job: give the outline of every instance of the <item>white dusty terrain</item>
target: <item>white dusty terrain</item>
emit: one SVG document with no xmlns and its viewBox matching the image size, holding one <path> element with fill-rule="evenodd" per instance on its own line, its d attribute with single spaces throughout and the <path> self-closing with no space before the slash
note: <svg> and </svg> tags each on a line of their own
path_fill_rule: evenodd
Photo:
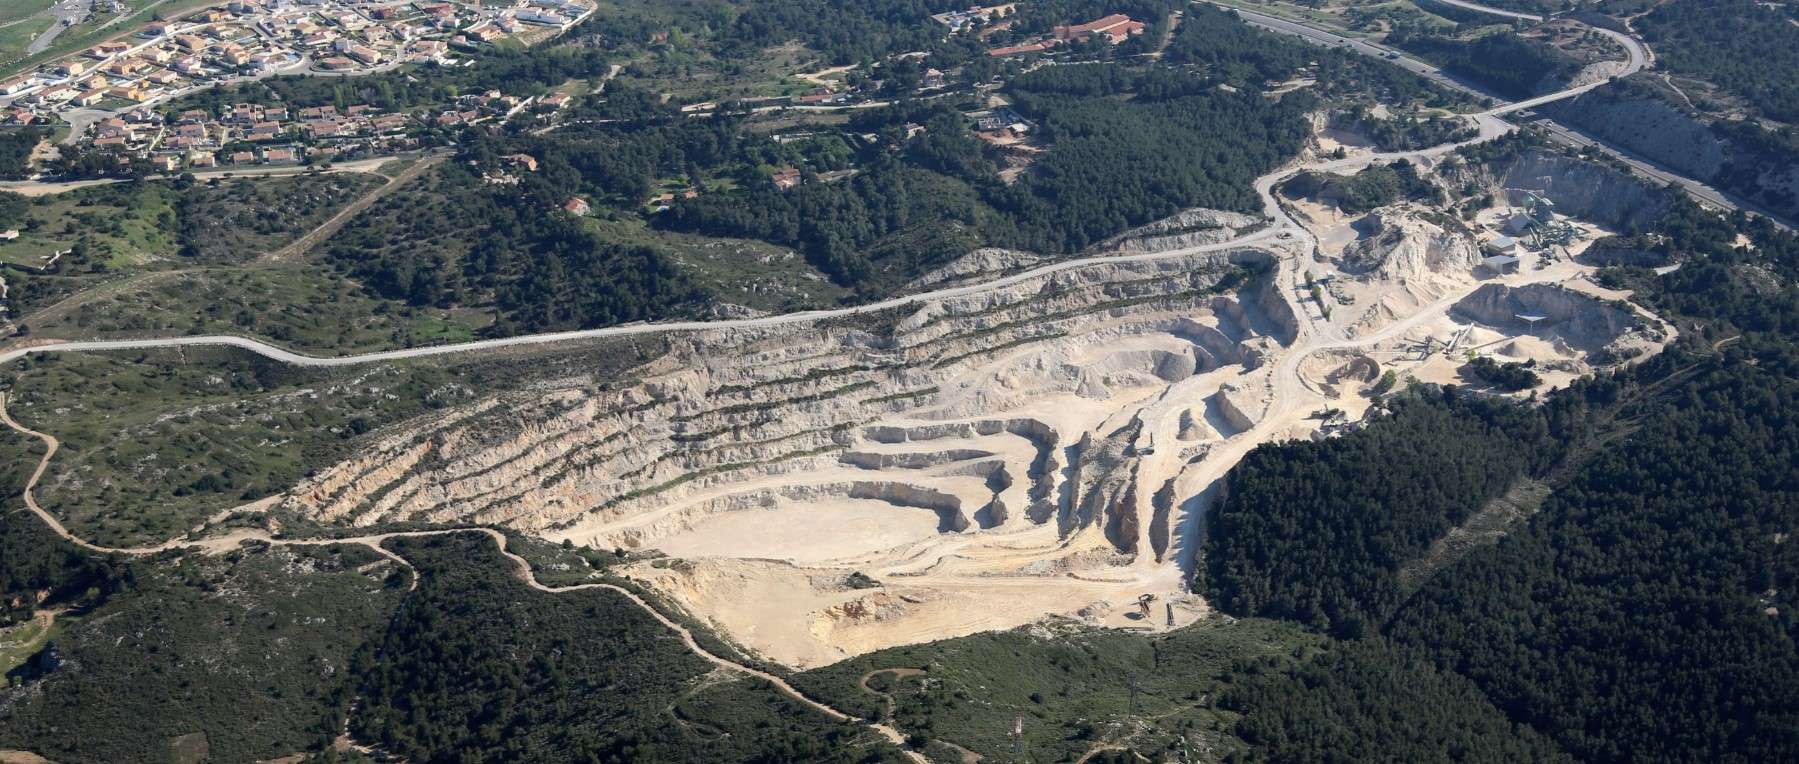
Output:
<svg viewBox="0 0 1799 764">
<path fill-rule="evenodd" d="M 1207 605 L 1188 590 L 1202 518 L 1227 470 L 1257 444 L 1329 433 L 1368 410 L 1368 388 L 1385 373 L 1458 384 L 1469 351 L 1538 364 L 1547 384 L 1564 384 L 1600 359 L 1619 360 L 1659 347 L 1667 333 L 1653 317 L 1609 305 L 1568 251 L 1527 256 L 1518 274 L 1477 274 L 1485 227 L 1403 204 L 1352 217 L 1299 203 L 1300 226 L 1252 245 L 1179 254 L 1258 225 L 1238 215 L 1192 214 L 1106 247 L 1124 253 L 1176 248 L 1166 258 L 1102 261 L 840 320 L 691 331 L 674 337 L 674 351 L 618 381 L 576 378 L 508 394 L 411 426 L 290 491 L 284 507 L 322 521 L 359 526 L 391 521 L 503 524 L 560 541 L 663 553 L 624 570 L 769 660 L 805 668 L 880 648 L 1016 626 L 1058 613 L 1116 627 L 1161 630 L 1199 619 Z M 988 250 L 920 283 L 963 283 L 1034 264 L 1028 255 Z M 1325 309 L 1305 284 L 1318 279 Z M 1371 154 L 1332 167 L 1352 171 Z M 1548 316 L 1530 327 L 1518 313 Z M 1136 603 L 1153 594 L 1146 618 Z"/>
</svg>

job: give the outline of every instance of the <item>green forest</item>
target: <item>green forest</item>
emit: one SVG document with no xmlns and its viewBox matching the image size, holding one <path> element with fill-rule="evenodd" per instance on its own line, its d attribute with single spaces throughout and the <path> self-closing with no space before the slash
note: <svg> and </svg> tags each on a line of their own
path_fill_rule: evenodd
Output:
<svg viewBox="0 0 1799 764">
<path fill-rule="evenodd" d="M 761 681 L 699 682 L 712 667 L 689 651 L 679 638 L 619 594 L 604 589 L 552 594 L 528 590 L 488 536 L 472 533 L 388 542 L 419 570 L 418 587 L 398 610 L 379 646 L 353 666 L 363 707 L 350 723 L 353 734 L 412 761 L 655 762 L 899 762 L 898 752 L 872 740 L 868 730 L 838 723 L 798 705 Z"/>
<path fill-rule="evenodd" d="M 1509 32 L 1486 34 L 1470 40 L 1426 34 L 1397 32 L 1388 38 L 1388 43 L 1438 64 L 1449 72 L 1466 77 L 1509 99 L 1518 100 L 1539 94 L 1539 85 L 1551 80 L 1556 86 L 1580 68 L 1576 59 L 1547 44 Z"/>
<path fill-rule="evenodd" d="M 1795 20 L 1799 20 L 1799 12 L 1789 5 L 1739 0 L 1675 0 L 1658 4 L 1633 23 L 1657 53 L 1658 63 L 1672 70 L 1705 79 L 1739 97 L 1760 114 L 1789 123 L 1799 121 L 1799 78 L 1792 74 L 1799 69 L 1799 39 L 1795 39 Z"/>
<path fill-rule="evenodd" d="M 1560 390 L 1535 407 L 1472 401 L 1451 388 L 1397 393 L 1385 414 L 1360 431 L 1325 443 L 1262 446 L 1231 473 L 1232 496 L 1209 517 L 1204 582 L 1214 603 L 1231 613 L 1292 618 L 1361 641 L 1384 640 L 1413 662 L 1422 658 L 1469 681 L 1513 722 L 1527 725 L 1579 761 L 1761 761 L 1781 758 L 1799 744 L 1799 630 L 1791 598 L 1799 560 L 1785 540 L 1799 513 L 1794 396 L 1797 392 L 1799 239 L 1764 222 L 1722 218 L 1681 200 L 1655 226 L 1659 242 L 1686 260 L 1683 269 L 1660 275 L 1643 269 L 1609 268 L 1603 280 L 1633 287 L 1658 310 L 1705 327 L 1649 362 Z M 1504 489 L 1509 481 L 1538 481 L 1552 490 L 1502 540 L 1425 566 L 1427 577 L 1413 588 L 1398 584 L 1400 569 L 1421 563 L 1427 543 Z M 1279 739 L 1300 747 L 1354 740 L 1353 724 L 1324 709 L 1285 721 Z M 1324 678 L 1294 679 L 1261 701 L 1270 709 L 1304 708 Z M 1239 728 L 1248 736 L 1260 725 L 1253 710 Z M 1322 746 L 1309 753 L 1279 760 L 1324 760 Z M 1738 230 L 1748 230 L 1756 247 L 1738 246 Z"/>
<path fill-rule="evenodd" d="M 1047 149 L 1014 183 L 1001 180 L 999 154 L 973 135 L 971 122 L 952 101 L 906 101 L 854 113 L 843 131 L 780 142 L 753 128 L 750 118 L 727 109 L 710 118 L 693 118 L 629 82 L 613 81 L 605 96 L 573 107 L 569 126 L 551 133 L 464 131 L 456 137 L 458 161 L 387 197 L 325 244 L 327 261 L 380 297 L 422 307 L 474 306 L 494 313 L 491 335 L 587 327 L 688 314 L 713 298 L 701 275 L 674 266 L 675 253 L 651 236 L 622 241 L 611 223 L 594 226 L 561 212 L 569 198 L 582 198 L 606 221 L 643 220 L 656 231 L 763 242 L 800 251 L 808 264 L 858 300 L 877 297 L 978 246 L 1005 246 L 1056 254 L 1077 252 L 1125 229 L 1195 206 L 1260 212 L 1250 181 L 1296 153 L 1307 131 L 1304 114 L 1318 105 L 1317 96 L 1301 92 L 1273 100 L 1258 95 L 1263 80 L 1290 76 L 1319 53 L 1301 43 L 1251 29 L 1220 10 L 1192 8 L 1170 44 L 1167 67 L 1102 63 L 1047 68 L 1011 79 L 1005 88 Z M 1346 56 L 1329 55 L 1321 65 L 1339 70 L 1325 96 L 1356 104 L 1377 97 L 1434 103 L 1451 97 L 1413 76 Z M 323 84 L 271 79 L 289 101 L 310 102 L 328 97 Z M 667 188 L 691 189 L 658 215 L 644 211 L 644 199 Z M 785 166 L 802 173 L 797 188 L 777 188 L 768 177 Z M 517 173 L 507 157 L 533 156 L 537 170 Z M 1235 93 L 1215 85 L 1243 81 L 1247 71 L 1256 75 Z M 586 66 L 585 59 L 567 58 L 563 68 Z"/>
<path fill-rule="evenodd" d="M 1369 167 L 1351 176 L 1312 172 L 1302 172 L 1281 186 L 1282 193 L 1295 198 L 1312 198 L 1331 203 L 1348 213 L 1357 214 L 1401 201 L 1438 202 L 1443 192 L 1432 182 L 1420 175 L 1415 165 L 1405 159 L 1389 164 Z"/>
<path fill-rule="evenodd" d="M 787 678 L 800 690 L 864 719 L 890 723 L 931 760 L 1076 761 L 1762 762 L 1790 760 L 1799 746 L 1799 238 L 1761 219 L 1712 213 L 1678 195 L 1658 217 L 1599 248 L 1645 249 L 1677 270 L 1608 266 L 1595 277 L 1675 323 L 1681 339 L 1652 358 L 1519 401 L 1489 395 L 1535 385 L 1534 368 L 1477 359 L 1460 385 L 1382 385 L 1367 420 L 1338 437 L 1261 445 L 1234 467 L 1208 515 L 1193 586 L 1224 616 L 1155 636 L 1050 619 L 1029 628 L 875 651 Z M 830 288 L 785 298 L 784 309 L 876 298 L 980 245 L 1065 256 L 1189 206 L 1259 212 L 1250 181 L 1300 152 L 1319 111 L 1393 149 L 1452 137 L 1449 123 L 1373 118 L 1366 105 L 1382 101 L 1404 116 L 1465 100 L 1379 61 L 1272 36 L 1212 7 L 1157 0 L 1050 0 L 1022 5 L 1011 27 L 992 36 L 946 35 L 929 14 L 967 6 L 950 0 L 701 0 L 601 14 L 547 50 L 493 49 L 473 68 L 410 68 L 365 78 L 275 78 L 189 97 L 171 109 L 251 101 L 423 108 L 490 87 L 525 94 L 604 76 L 621 55 L 704 56 L 646 42 L 671 28 L 701 37 L 701 55 L 742 61 L 795 42 L 821 61 L 894 74 L 891 105 L 775 129 L 739 103 L 696 117 L 626 76 L 568 108 L 566 123 L 425 134 L 447 157 L 331 234 L 308 263 L 397 310 L 489 312 L 493 336 L 697 314 L 739 270 L 695 267 L 692 242 L 743 242 L 726 257 L 791 256 L 793 271 Z M 42 647 L 9 646 L 0 697 L 0 749 L 32 750 L 57 762 L 256 761 L 324 752 L 341 733 L 387 757 L 418 762 L 901 762 L 906 753 L 860 723 L 833 721 L 757 680 L 719 672 L 625 595 L 599 587 L 552 593 L 528 587 L 485 533 L 389 539 L 383 548 L 249 544 L 226 554 L 96 555 L 61 540 L 13 501 L 0 516 L 0 625 L 10 636 L 47 620 Z M 37 495 L 79 532 L 108 543 L 171 537 L 223 508 L 275 492 L 401 421 L 550 375 L 615 375 L 663 350 L 648 341 L 527 370 L 491 359 L 462 366 L 384 365 L 341 375 L 208 350 L 36 357 L 8 370 L 15 416 L 63 435 L 65 451 Z M 0 194 L 0 226 L 67 239 L 77 250 L 48 273 L 6 272 L 10 303 L 42 307 L 148 258 L 211 268 L 235 267 L 313 227 L 380 179 L 343 175 L 271 181 L 120 183 L 50 202 Z M 1678 0 L 1648 8 L 1623 0 L 1669 70 L 1708 78 L 1775 120 L 1799 116 L 1790 7 Z M 1513 98 L 1572 70 L 1571 58 L 1503 31 L 1471 42 L 1414 33 L 1393 42 Z M 1007 78 L 992 91 L 1028 123 L 1038 148 L 1023 171 L 973 130 L 973 98 L 904 98 L 918 69 L 894 57 L 909 50 Z M 983 50 L 1114 11 L 1152 22 L 1151 35 L 1028 72 L 988 60 Z M 1402 162 L 1351 176 L 1302 175 L 1281 189 L 1357 211 L 1442 193 Z M 605 567 L 629 554 L 514 541 L 556 583 L 615 581 Z M 41 446 L 6 433 L 0 492 L 18 494 Z M 19 176 L 36 131 L 0 131 L 0 176 Z M 1439 543 L 1475 522 L 1499 523 L 1504 534 L 1464 548 Z M 1515 138 L 1462 153 L 1469 164 L 1501 162 L 1526 144 Z M 1760 149 L 1791 137 L 1735 123 L 1716 129 Z M 1157 59 L 1148 57 L 1177 8 L 1184 17 Z M 1267 91 L 1301 76 L 1319 84 L 1270 97 Z M 787 167 L 799 173 L 791 188 L 769 180 Z"/>
</svg>

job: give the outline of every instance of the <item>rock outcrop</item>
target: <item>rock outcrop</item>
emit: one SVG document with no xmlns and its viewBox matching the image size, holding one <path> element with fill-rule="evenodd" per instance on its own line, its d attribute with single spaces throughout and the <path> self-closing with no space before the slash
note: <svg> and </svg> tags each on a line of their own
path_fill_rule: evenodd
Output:
<svg viewBox="0 0 1799 764">
<path fill-rule="evenodd" d="M 1642 325 L 1639 319 L 1632 311 L 1605 303 L 1589 295 L 1554 284 L 1535 284 L 1516 288 L 1495 284 L 1486 284 L 1451 307 L 1451 316 L 1503 329 L 1513 334 L 1528 333 L 1590 353 L 1597 352 Z M 1540 316 L 1534 325 L 1521 316 Z"/>
<path fill-rule="evenodd" d="M 1129 253 L 1163 252 L 1225 241 L 1265 225 L 1267 221 L 1263 218 L 1237 212 L 1197 208 L 1184 211 L 1170 217 L 1125 232 L 1102 242 L 1095 247 L 1096 251 Z"/>
<path fill-rule="evenodd" d="M 1722 122 L 1702 115 L 1688 105 L 1687 97 L 1650 72 L 1643 72 L 1544 108 L 1544 113 L 1691 178 L 1761 201 L 1782 215 L 1799 216 L 1799 153 L 1783 147 L 1786 143 L 1749 123 Z"/>
<path fill-rule="evenodd" d="M 1341 267 L 1347 273 L 1391 281 L 1439 273 L 1467 274 L 1480 262 L 1482 254 L 1470 231 L 1453 218 L 1413 205 L 1406 204 L 1379 208 L 1369 213 L 1365 220 L 1370 232 L 1368 236 L 1350 245 L 1343 253 Z"/>
<path fill-rule="evenodd" d="M 1532 149 L 1518 156 L 1490 165 L 1446 167 L 1441 172 L 1450 188 L 1483 191 L 1514 204 L 1522 204 L 1522 192 L 1529 191 L 1555 202 L 1558 212 L 1595 222 L 1612 229 L 1635 230 L 1659 218 L 1672 202 L 1671 192 L 1642 182 L 1619 170 L 1560 154 Z"/>
<path fill-rule="evenodd" d="M 713 514 L 842 497 L 937 511 L 940 533 L 962 533 L 1017 523 L 1056 524 L 1062 534 L 1100 526 L 1120 551 L 1133 551 L 1148 509 L 1135 490 L 1129 438 L 1097 446 L 1086 429 L 1120 391 L 1165 387 L 1227 365 L 1255 367 L 1272 343 L 1290 341 L 1297 324 L 1264 275 L 1244 277 L 1244 268 L 1266 272 L 1268 253 L 1248 250 L 1079 267 L 1006 286 L 852 320 L 699 331 L 670 338 L 672 352 L 630 373 L 633 381 L 598 386 L 580 375 L 537 389 L 508 393 L 419 424 L 309 479 L 286 495 L 284 508 L 317 521 L 355 525 L 408 521 L 492 523 L 563 534 L 603 546 L 636 546 L 693 526 Z M 988 416 L 1059 397 L 1096 403 L 1038 416 Z"/>
</svg>

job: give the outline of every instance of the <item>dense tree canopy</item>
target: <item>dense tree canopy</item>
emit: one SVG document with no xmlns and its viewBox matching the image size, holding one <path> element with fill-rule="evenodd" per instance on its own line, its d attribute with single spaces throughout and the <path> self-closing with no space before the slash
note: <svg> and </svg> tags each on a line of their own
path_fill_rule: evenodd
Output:
<svg viewBox="0 0 1799 764">
<path fill-rule="evenodd" d="M 1230 472 L 1229 498 L 1208 516 L 1204 550 L 1207 599 L 1229 612 L 1289 619 L 1354 637 L 1372 630 L 1401 602 L 1397 571 L 1433 541 L 1533 468 L 1549 445 L 1547 425 L 1530 411 L 1512 404 L 1465 399 L 1451 392 L 1401 395 L 1390 401 L 1391 413 L 1342 438 L 1321 442 L 1294 442 L 1255 449 Z"/>
<path fill-rule="evenodd" d="M 1703 78 L 1746 100 L 1750 106 L 1766 116 L 1791 123 L 1799 120 L 1799 58 L 1799 35 L 1795 35 L 1799 12 L 1789 5 L 1748 0 L 1676 0 L 1655 4 L 1652 10 L 1632 22 L 1656 51 L 1658 66 Z"/>
</svg>

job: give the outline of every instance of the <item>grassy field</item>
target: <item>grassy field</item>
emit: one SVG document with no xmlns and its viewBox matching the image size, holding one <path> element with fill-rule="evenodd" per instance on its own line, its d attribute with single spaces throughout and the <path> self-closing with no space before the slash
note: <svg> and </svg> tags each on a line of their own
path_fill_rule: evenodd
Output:
<svg viewBox="0 0 1799 764">
<path fill-rule="evenodd" d="M 245 333 L 304 351 L 342 352 L 466 341 L 491 318 L 473 311 L 414 308 L 373 297 L 357 285 L 313 263 L 257 259 L 316 229 L 348 204 L 378 188 L 383 181 L 373 174 L 331 173 L 256 179 L 221 179 L 186 186 L 162 182 L 110 184 L 45 197 L 0 197 L 0 225 L 21 229 L 19 239 L 0 243 L 0 260 L 34 268 L 8 273 L 10 316 L 40 336 L 70 339 L 119 338 L 206 333 Z M 56 252 L 64 252 L 49 272 L 40 271 Z"/>
<path fill-rule="evenodd" d="M 663 251 L 702 288 L 721 301 L 767 311 L 789 311 L 831 306 L 850 296 L 850 291 L 832 282 L 793 249 L 751 240 L 706 237 L 651 229 L 637 219 L 595 220 L 591 223 L 605 240 L 651 246 Z"/>
<path fill-rule="evenodd" d="M 55 0 L 0 0 L 0 23 L 11 22 L 26 18 L 48 8 L 54 4 Z"/>
<path fill-rule="evenodd" d="M 77 24 L 61 33 L 47 49 L 37 54 L 15 59 L 0 52 L 0 61 L 8 61 L 0 65 L 0 78 L 9 77 L 48 61 L 112 38 L 132 35 L 142 26 L 158 18 L 171 18 L 199 8 L 221 4 L 216 0 L 133 0 L 128 4 L 132 11 L 128 16 L 111 24 L 117 15 L 109 14 L 95 17 L 92 22 Z M 16 55 L 24 54 L 24 46 L 20 45 Z"/>
<path fill-rule="evenodd" d="M 0 61 L 13 61 L 23 57 L 31 41 L 57 22 L 54 18 L 47 16 L 14 24 L 0 29 Z M 19 67 L 7 65 L 0 65 L 0 71 L 15 72 Z"/>
<path fill-rule="evenodd" d="M 34 197 L 18 239 L 0 244 L 0 260 L 27 266 L 44 266 L 43 257 L 55 251 L 67 251 L 81 244 L 86 259 L 97 267 L 110 270 L 146 263 L 152 259 L 172 257 L 178 250 L 174 193 L 164 184 L 135 184 L 133 189 L 121 184 L 86 188 L 64 194 Z"/>
<path fill-rule="evenodd" d="M 68 624 L 68 619 L 52 617 L 41 620 L 35 619 L 0 630 L 0 676 L 11 672 L 41 650 L 48 641 L 55 638 Z"/>
<path fill-rule="evenodd" d="M 675 44 L 645 53 L 627 63 L 618 80 L 656 92 L 669 92 L 677 102 L 724 101 L 732 99 L 797 95 L 810 92 L 819 86 L 793 76 L 793 72 L 802 71 L 814 64 L 817 54 L 796 43 L 766 49 L 760 55 L 748 60 L 720 61 L 696 44 L 683 45 Z"/>
<path fill-rule="evenodd" d="M 263 268 L 207 268 L 149 276 L 130 286 L 93 299 L 74 309 L 30 325 L 35 336 L 75 339 L 142 337 L 206 334 L 237 334 L 261 337 L 299 351 L 326 354 L 346 354 L 388 348 L 443 344 L 470 341 L 491 318 L 475 312 L 408 307 L 373 298 L 353 283 L 315 265 L 302 263 Z"/>
<path fill-rule="evenodd" d="M 466 399 L 470 391 L 441 369 L 425 366 L 380 366 L 332 372 L 301 370 L 238 351 L 220 349 L 35 357 L 7 369 L 15 387 L 11 413 L 29 426 L 56 435 L 64 444 L 37 493 L 39 501 L 78 533 L 102 544 L 142 542 L 177 537 L 211 514 L 286 488 L 310 470 L 331 462 L 363 443 L 374 428 Z"/>
<path fill-rule="evenodd" d="M 335 369 L 296 368 L 231 348 L 198 348 L 129 352 L 30 356 L 0 370 L 0 385 L 11 385 L 10 413 L 27 426 L 57 436 L 63 444 L 36 492 L 39 502 L 82 537 L 108 545 L 150 543 L 177 537 L 216 513 L 286 489 L 310 472 L 328 466 L 380 435 L 379 428 L 541 379 L 562 379 L 589 374 L 604 378 L 662 354 L 660 339 L 636 338 L 586 343 L 558 349 L 457 356 Z M 11 435 L 0 440 L 0 463 L 20 466 L 0 474 L 14 484 L 42 452 L 36 442 Z"/>
<path fill-rule="evenodd" d="M 25 200 L 22 219 L 13 222 L 21 233 L 18 239 L 0 243 L 0 261 L 40 267 L 44 253 L 73 249 L 79 250 L 61 270 L 117 270 L 164 261 L 174 265 L 244 262 L 282 245 L 324 222 L 340 208 L 381 184 L 379 177 L 365 174 L 333 173 L 260 179 L 218 179 L 185 187 L 166 182 L 104 184 Z"/>
</svg>

